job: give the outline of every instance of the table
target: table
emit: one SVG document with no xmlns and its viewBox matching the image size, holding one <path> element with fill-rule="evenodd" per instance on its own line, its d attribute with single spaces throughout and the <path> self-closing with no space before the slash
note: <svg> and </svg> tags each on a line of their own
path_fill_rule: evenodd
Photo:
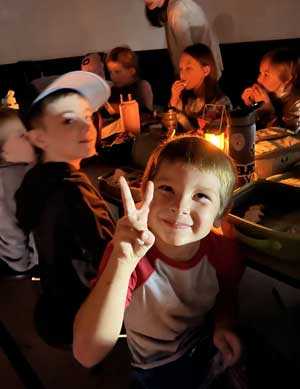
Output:
<svg viewBox="0 0 300 389">
<path fill-rule="evenodd" d="M 300 257 L 298 262 L 289 262 L 285 260 L 275 258 L 267 255 L 245 245 L 242 245 L 242 249 L 245 254 L 246 261 L 246 265 L 258 271 L 298 289 L 300 289 Z"/>
</svg>

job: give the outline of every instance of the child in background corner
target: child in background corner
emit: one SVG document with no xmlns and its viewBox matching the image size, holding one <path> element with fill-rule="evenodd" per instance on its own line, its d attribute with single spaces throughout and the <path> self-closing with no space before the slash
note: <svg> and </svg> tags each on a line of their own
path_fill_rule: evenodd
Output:
<svg viewBox="0 0 300 389">
<path fill-rule="evenodd" d="M 279 48 L 266 53 L 261 60 L 257 82 L 245 89 L 241 96 L 244 102 L 248 106 L 257 102 L 263 101 L 264 105 L 257 110 L 257 128 L 264 128 L 274 126 L 278 126 L 286 128 L 296 133 L 300 133 L 300 60 L 297 52 L 287 48 Z"/>
<path fill-rule="evenodd" d="M 178 121 L 185 131 L 194 130 L 198 128 L 197 117 L 202 115 L 205 104 L 219 104 L 224 105 L 227 109 L 231 109 L 231 100 L 221 90 L 218 85 L 216 66 L 214 58 L 211 51 L 208 46 L 198 43 L 185 48 L 180 58 L 179 66 L 180 70 L 180 80 L 175 81 L 172 87 L 170 105 L 176 108 L 178 112 Z"/>
<path fill-rule="evenodd" d="M 21 183 L 26 172 L 29 170 L 36 159 L 34 148 L 26 137 L 25 128 L 18 114 L 17 110 L 9 108 L 4 108 L 0 110 L 0 221 L 0 257 L 9 267 L 18 272 L 22 272 L 28 270 L 38 263 L 38 257 L 32 235 L 26 236 L 23 231 L 19 228 L 16 217 L 16 205 L 14 196 Z"/>
<path fill-rule="evenodd" d="M 132 98 L 136 100 L 139 104 L 139 108 L 141 112 L 148 112 L 153 110 L 153 95 L 151 86 L 148 81 L 139 79 L 138 74 L 138 59 L 136 54 L 128 47 L 115 47 L 106 56 L 105 61 L 113 84 L 111 88 L 111 94 L 109 101 L 117 114 L 119 112 L 120 94 L 122 94 L 124 99 L 127 99 L 128 94 L 131 94 Z"/>
</svg>

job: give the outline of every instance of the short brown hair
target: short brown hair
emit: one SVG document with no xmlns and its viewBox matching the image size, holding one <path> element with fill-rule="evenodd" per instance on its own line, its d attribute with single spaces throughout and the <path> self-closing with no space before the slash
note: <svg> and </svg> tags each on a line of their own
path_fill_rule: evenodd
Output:
<svg viewBox="0 0 300 389">
<path fill-rule="evenodd" d="M 122 64 L 122 66 L 128 69 L 130 68 L 134 68 L 136 72 L 137 75 L 138 73 L 138 60 L 137 56 L 134 51 L 132 51 L 129 47 L 123 46 L 118 46 L 120 47 L 116 47 L 109 52 L 105 58 L 106 65 L 109 62 L 118 62 Z"/>
<path fill-rule="evenodd" d="M 183 135 L 171 139 L 158 146 L 151 155 L 146 167 L 142 182 L 142 191 L 144 192 L 147 181 L 154 179 L 163 161 L 176 162 L 182 162 L 186 164 L 191 165 L 201 170 L 214 174 L 219 179 L 220 185 L 220 208 L 218 216 L 220 217 L 226 212 L 231 200 L 236 181 L 236 169 L 230 157 L 217 147 L 199 136 Z"/>
</svg>

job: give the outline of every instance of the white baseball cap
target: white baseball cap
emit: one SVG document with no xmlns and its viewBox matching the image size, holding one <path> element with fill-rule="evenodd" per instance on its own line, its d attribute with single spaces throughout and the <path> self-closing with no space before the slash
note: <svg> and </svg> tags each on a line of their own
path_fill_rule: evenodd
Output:
<svg viewBox="0 0 300 389">
<path fill-rule="evenodd" d="M 103 105 L 107 102 L 111 92 L 108 83 L 103 79 L 99 76 L 94 73 L 89 72 L 85 71 L 73 71 L 64 74 L 59 77 L 45 88 L 43 92 L 39 94 L 37 98 L 33 101 L 32 106 L 47 96 L 59 90 L 64 89 L 71 89 L 76 91 L 86 98 L 88 101 L 92 110 L 92 111 L 96 111 Z"/>
</svg>

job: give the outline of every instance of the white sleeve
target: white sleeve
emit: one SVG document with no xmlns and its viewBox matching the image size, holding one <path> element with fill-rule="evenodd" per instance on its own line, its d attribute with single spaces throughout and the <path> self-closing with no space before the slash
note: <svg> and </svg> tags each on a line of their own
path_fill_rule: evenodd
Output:
<svg viewBox="0 0 300 389">
<path fill-rule="evenodd" d="M 6 187 L 2 176 L 0 176 L 0 221 L 1 219 L 0 228 L 0 259 L 7 263 L 13 270 L 21 272 L 28 270 L 38 263 L 38 257 L 32 235 L 26 236 L 19 226 L 16 217 L 16 206 L 14 198 L 14 193 L 11 193 Z"/>
</svg>

